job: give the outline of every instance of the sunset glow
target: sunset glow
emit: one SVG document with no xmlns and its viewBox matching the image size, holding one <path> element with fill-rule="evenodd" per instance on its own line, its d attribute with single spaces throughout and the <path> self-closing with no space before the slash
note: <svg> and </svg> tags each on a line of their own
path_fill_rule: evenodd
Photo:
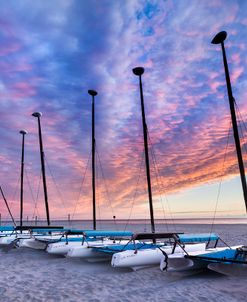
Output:
<svg viewBox="0 0 247 302">
<path fill-rule="evenodd" d="M 246 160 L 246 130 L 245 125 L 247 118 L 247 15 L 247 2 L 230 0 L 196 1 L 99 0 L 83 1 L 70 0 L 36 1 L 27 0 L 19 1 L 1 1 L 0 20 L 0 139 L 1 143 L 0 160 L 0 181 L 15 216 L 19 217 L 19 204 L 21 149 L 21 129 L 27 129 L 26 140 L 24 194 L 24 216 L 45 218 L 38 138 L 37 120 L 30 115 L 36 110 L 43 113 L 41 120 L 45 153 L 51 219 L 66 218 L 69 212 L 72 218 L 92 219 L 91 164 L 91 99 L 87 92 L 89 88 L 99 91 L 95 99 L 97 160 L 97 217 L 109 219 L 114 215 L 118 218 L 149 218 L 143 149 L 142 127 L 138 80 L 132 73 L 132 67 L 144 66 L 143 84 L 146 115 L 150 139 L 150 153 L 155 217 L 212 217 L 216 206 L 218 191 L 221 182 L 217 216 L 245 216 L 245 210 L 230 119 L 230 115 L 220 46 L 210 44 L 211 40 L 218 31 L 224 30 L 228 32 L 226 48 L 234 94 L 240 113 L 237 112 L 243 135 L 242 142 L 244 159 Z M 1 199 L 1 213 L 3 218 L 9 216 Z"/>
</svg>

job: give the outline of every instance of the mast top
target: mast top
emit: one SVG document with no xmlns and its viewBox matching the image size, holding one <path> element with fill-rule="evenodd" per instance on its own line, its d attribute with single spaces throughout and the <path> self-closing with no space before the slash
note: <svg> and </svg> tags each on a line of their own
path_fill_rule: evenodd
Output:
<svg viewBox="0 0 247 302">
<path fill-rule="evenodd" d="M 97 91 L 93 90 L 88 90 L 88 94 L 92 96 L 96 96 L 98 94 Z"/>
<path fill-rule="evenodd" d="M 26 130 L 20 130 L 19 133 L 24 135 L 28 133 Z"/>
<path fill-rule="evenodd" d="M 133 68 L 132 70 L 135 75 L 140 76 L 144 73 L 145 69 L 142 67 L 135 67 L 137 68 Z"/>
<path fill-rule="evenodd" d="M 37 117 L 41 117 L 42 115 L 42 113 L 40 112 L 34 112 L 32 115 L 32 116 Z"/>
<path fill-rule="evenodd" d="M 214 44 L 218 44 L 223 43 L 227 36 L 227 32 L 226 31 L 222 31 L 217 34 L 216 35 L 212 40 L 211 43 Z"/>
</svg>

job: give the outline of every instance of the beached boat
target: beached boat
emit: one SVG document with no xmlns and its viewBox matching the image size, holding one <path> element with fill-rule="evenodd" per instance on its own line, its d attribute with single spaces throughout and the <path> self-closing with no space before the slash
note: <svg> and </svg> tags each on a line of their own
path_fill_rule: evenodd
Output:
<svg viewBox="0 0 247 302">
<path fill-rule="evenodd" d="M 16 227 L 8 226 L 2 226 L 4 227 L 0 227 L 0 246 L 5 246 L 9 245 L 18 241 L 20 237 L 25 238 L 29 238 L 30 236 L 29 232 L 23 232 L 22 234 L 18 231 L 14 228 Z"/>
<path fill-rule="evenodd" d="M 144 68 L 140 67 L 137 67 L 132 70 L 134 74 L 139 77 L 140 88 L 141 104 L 142 120 L 143 128 L 144 146 L 145 154 L 146 172 L 148 191 L 149 202 L 150 216 L 152 233 L 155 233 L 154 217 L 153 212 L 152 193 L 150 173 L 149 163 L 148 142 L 148 133 L 146 121 L 145 116 L 144 102 L 142 88 L 141 76 L 144 72 Z M 93 246 L 91 245 L 86 248 L 86 246 L 80 246 L 72 247 L 69 251 L 67 255 L 69 257 L 79 257 L 93 260 L 99 258 L 99 254 L 102 259 L 110 259 L 109 253 L 104 249 L 108 250 L 107 249 L 107 245 L 102 244 L 102 251 L 98 250 L 99 246 Z M 110 247 L 113 247 L 115 243 L 110 241 Z M 120 245 L 122 248 L 127 244 L 122 242 Z M 94 176 L 94 159 L 92 162 L 93 172 Z M 95 140 L 94 135 L 92 140 L 94 145 Z M 96 92 L 92 91 L 93 96 L 97 94 Z M 131 249 L 131 245 L 128 245 L 128 248 Z M 94 181 L 93 184 L 93 189 L 94 187 Z M 119 247 L 119 244 L 116 245 Z M 132 248 L 133 250 L 133 245 Z"/>
<path fill-rule="evenodd" d="M 17 242 L 20 237 L 24 238 L 28 238 L 29 236 L 29 232 L 27 231 L 22 233 L 22 231 L 16 229 L 16 223 L 12 214 L 7 200 L 3 191 L 2 187 L 0 185 L 0 191 L 8 211 L 11 218 L 14 226 L 1 226 L 0 229 L 0 246 L 3 246 L 10 245 L 14 247 L 16 242 Z M 22 136 L 22 146 L 21 167 L 21 177 L 20 198 L 20 227 L 22 227 L 23 215 L 23 186 L 24 164 L 24 148 L 25 136 L 28 132 L 24 130 L 22 130 L 19 132 Z"/>
<path fill-rule="evenodd" d="M 243 245 L 236 247 L 232 247 L 228 250 L 215 252 L 209 255 L 207 254 L 197 255 L 196 258 L 191 258 L 191 260 L 196 261 L 204 261 L 209 262 L 207 266 L 208 268 L 217 272 L 229 275 L 243 275 L 247 276 L 247 247 Z M 224 44 L 224 40 L 226 39 L 227 35 L 226 31 L 222 31 L 217 34 L 213 39 L 211 43 L 214 44 L 220 44 L 222 49 L 224 68 L 227 87 L 231 116 L 236 149 L 238 160 L 240 175 L 242 185 L 243 193 L 246 209 L 247 212 L 247 186 L 246 181 L 245 170 L 243 161 L 242 157 L 241 146 L 238 131 L 235 109 L 235 100 L 233 96 L 228 66 Z"/>
<path fill-rule="evenodd" d="M 144 68 L 138 67 L 133 69 L 134 74 L 139 77 L 140 94 L 142 111 L 143 131 L 146 166 L 146 173 L 148 189 L 150 216 L 152 234 L 137 234 L 133 238 L 133 242 L 138 239 L 143 243 L 139 248 L 135 248 L 135 244 L 130 244 L 122 248 L 117 246 L 115 253 L 113 253 L 111 264 L 114 267 L 128 267 L 134 270 L 146 267 L 159 265 L 163 256 L 167 257 L 170 254 L 185 254 L 184 248 L 190 251 L 195 251 L 204 249 L 206 243 L 195 243 L 183 246 L 179 244 L 174 245 L 173 241 L 179 242 L 179 234 L 170 234 L 165 233 L 161 234 L 155 232 L 155 228 L 153 211 L 152 194 L 150 174 L 148 149 L 147 128 L 144 106 L 142 83 L 141 77 L 144 72 Z M 156 242 L 157 238 L 162 239 L 169 239 L 165 242 Z M 146 240 L 152 241 L 148 245 L 142 242 Z M 111 253 L 114 249 L 110 247 Z"/>
<path fill-rule="evenodd" d="M 247 253 L 246 249 L 242 246 L 232 246 L 227 248 L 223 247 L 214 248 L 203 251 L 198 252 L 190 253 L 182 259 L 178 259 L 174 254 L 174 258 L 169 257 L 168 262 L 168 271 L 180 271 L 187 270 L 202 269 L 209 268 L 209 269 L 226 275 L 247 276 L 247 264 L 246 257 Z M 161 268 L 162 270 L 162 263 Z"/>
<path fill-rule="evenodd" d="M 160 261 L 163 254 L 162 249 L 168 253 L 177 253 L 184 252 L 179 245 L 173 249 L 172 243 L 168 241 L 165 243 L 155 241 L 159 238 L 171 239 L 171 234 L 163 233 L 155 233 L 155 227 L 153 211 L 152 193 L 150 172 L 149 163 L 147 125 L 146 123 L 143 94 L 141 76 L 144 72 L 144 68 L 138 67 L 133 69 L 134 74 L 139 77 L 140 94 L 142 114 L 143 132 L 146 169 L 146 174 L 148 190 L 149 204 L 151 227 L 152 233 L 136 234 L 129 241 L 118 243 L 110 242 L 110 244 L 106 242 L 102 244 L 98 245 L 94 243 L 90 243 L 90 245 L 78 246 L 70 249 L 67 255 L 69 257 L 78 257 L 86 259 L 89 261 L 95 261 L 96 259 L 107 260 L 112 258 L 111 263 L 113 267 L 129 267 L 135 270 L 141 268 L 160 264 Z M 199 244 L 190 244 L 187 248 L 190 250 L 201 250 L 205 245 L 201 243 Z M 144 241 L 148 239 L 148 243 Z"/>
<path fill-rule="evenodd" d="M 189 236 L 182 241 L 185 242 L 200 242 L 204 241 L 206 243 L 202 249 L 194 250 L 190 250 L 186 248 L 182 248 L 184 249 L 183 253 L 178 254 L 172 253 L 167 257 L 163 255 L 160 262 L 160 269 L 163 271 L 167 270 L 168 271 L 181 271 L 196 270 L 207 269 L 208 261 L 200 261 L 199 257 L 205 254 L 209 256 L 215 253 L 221 253 L 221 251 L 225 255 L 233 248 L 238 248 L 236 247 L 231 247 L 226 244 L 218 235 L 211 233 L 207 234 L 195 234 L 187 235 Z"/>
<path fill-rule="evenodd" d="M 0 237 L 3 237 L 7 235 L 11 235 L 13 233 L 14 229 L 14 227 L 12 226 L 0 226 Z"/>
<path fill-rule="evenodd" d="M 168 270 L 179 270 L 207 268 L 220 273 L 230 275 L 243 275 L 247 276 L 247 248 L 243 245 L 237 245 L 239 246 L 216 247 L 187 254 L 181 257 L 174 255 L 168 258 Z M 246 208 L 247 211 L 247 187 L 245 174 L 245 170 L 243 162 L 241 147 L 235 111 L 235 100 L 233 96 L 228 66 L 224 44 L 227 34 L 225 31 L 221 31 L 213 39 L 211 43 L 214 44 L 221 44 L 227 89 L 233 130 L 236 150 L 243 192 Z M 161 262 L 161 269 L 163 269 L 163 259 Z"/>
<path fill-rule="evenodd" d="M 105 230 L 95 231 L 91 230 L 87 231 L 82 231 L 72 230 L 64 234 L 66 235 L 57 242 L 48 244 L 46 251 L 50 254 L 61 255 L 65 256 L 69 253 L 68 257 L 79 257 L 85 253 L 84 248 L 87 248 L 93 245 L 103 245 L 116 243 L 116 241 L 119 242 L 124 238 L 132 236 L 132 232 L 112 231 L 103 231 Z M 69 252 L 73 250 L 75 252 Z M 80 233 L 80 235 L 77 234 Z M 79 251 L 82 250 L 82 252 Z"/>
<path fill-rule="evenodd" d="M 76 245 L 72 247 L 70 247 L 68 252 L 66 256 L 70 258 L 81 258 L 85 260 L 93 262 L 96 261 L 101 261 L 110 260 L 112 256 L 107 253 L 103 252 L 97 250 L 97 248 L 101 248 L 119 245 L 123 246 L 127 244 L 130 240 L 134 233 L 127 231 L 105 231 L 101 230 L 97 231 L 91 230 L 93 231 L 85 231 L 83 235 L 83 240 L 80 245 Z"/>
<path fill-rule="evenodd" d="M 24 229 L 28 234 L 25 236 L 18 236 L 17 246 L 22 247 L 26 247 L 36 249 L 45 249 L 48 243 L 44 241 L 51 241 L 53 242 L 57 240 L 64 234 L 63 227 L 50 226 L 50 218 L 48 198 L 46 180 L 45 165 L 44 154 L 42 137 L 41 124 L 40 119 L 42 115 L 40 112 L 35 112 L 31 115 L 36 118 L 37 118 L 38 122 L 39 144 L 40 150 L 40 154 L 42 177 L 43 183 L 44 195 L 46 214 L 47 226 L 22 226 L 23 199 L 23 182 L 24 160 L 24 135 L 28 132 L 24 131 L 20 131 L 23 135 L 22 153 L 21 186 L 21 190 L 20 223 L 20 229 L 16 228 L 22 235 Z"/>
<path fill-rule="evenodd" d="M 48 244 L 46 251 L 50 254 L 61 255 L 72 257 L 89 257 L 90 254 L 94 259 L 94 252 L 90 250 L 91 245 L 104 246 L 108 244 L 116 244 L 116 240 L 119 243 L 124 241 L 126 243 L 125 238 L 131 236 L 132 234 L 131 232 L 117 231 L 97 231 L 96 228 L 97 221 L 96 218 L 96 200 L 95 171 L 95 147 L 96 143 L 95 134 L 95 120 L 94 116 L 95 114 L 94 99 L 97 94 L 96 90 L 88 90 L 88 94 L 92 97 L 92 192 L 93 224 L 93 230 L 85 231 L 80 231 L 72 230 L 64 235 L 66 236 L 57 242 Z M 97 259 L 99 254 L 96 254 Z"/>
<path fill-rule="evenodd" d="M 45 249 L 50 242 L 55 242 L 61 239 L 64 235 L 64 234 L 67 230 L 62 227 L 52 226 L 45 226 L 43 227 L 39 226 L 33 227 L 35 226 L 25 226 L 21 229 L 27 231 L 29 235 L 29 237 L 22 237 L 20 236 L 18 241 L 17 242 L 17 246 L 20 247 L 25 247 L 35 249 L 41 249 L 41 250 Z"/>
<path fill-rule="evenodd" d="M 167 233 L 149 233 L 144 233 L 140 234 L 136 234 L 132 239 L 133 245 L 132 249 L 130 249 L 127 244 L 124 249 L 118 251 L 118 253 L 116 248 L 115 252 L 112 257 L 111 263 L 112 267 L 123 268 L 130 268 L 136 270 L 148 267 L 155 266 L 159 265 L 163 257 L 167 258 L 171 254 L 179 255 L 181 254 L 185 254 L 185 251 L 196 251 L 204 249 L 206 247 L 206 243 L 199 240 L 192 240 L 188 243 L 188 238 L 192 238 L 192 236 L 187 234 Z M 138 240 L 142 243 L 136 245 L 134 240 Z M 166 239 L 166 242 L 157 241 L 157 239 Z M 144 240 L 149 240 L 149 243 L 145 243 Z M 154 239 L 157 243 L 153 244 Z M 196 235 L 198 239 L 200 235 Z M 114 246 L 112 250 L 114 252 Z"/>
</svg>

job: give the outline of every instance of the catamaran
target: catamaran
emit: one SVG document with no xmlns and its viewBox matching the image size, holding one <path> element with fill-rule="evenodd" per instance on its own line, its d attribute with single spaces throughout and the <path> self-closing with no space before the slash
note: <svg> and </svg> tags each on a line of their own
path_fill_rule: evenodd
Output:
<svg viewBox="0 0 247 302">
<path fill-rule="evenodd" d="M 129 231 L 118 231 L 90 230 L 83 232 L 83 240 L 80 245 L 75 245 L 69 248 L 69 250 L 66 255 L 66 257 L 73 258 L 82 258 L 85 260 L 92 262 L 97 261 L 101 261 L 110 260 L 109 254 L 103 252 L 99 252 L 96 248 L 101 248 L 119 245 L 123 246 L 127 244 L 133 235 L 133 233 Z"/>
<path fill-rule="evenodd" d="M 43 183 L 45 203 L 47 223 L 47 226 L 23 226 L 22 222 L 23 204 L 23 185 L 24 163 L 24 137 L 27 132 L 23 130 L 19 133 L 23 134 L 22 151 L 21 179 L 20 218 L 20 226 L 15 228 L 15 234 L 12 235 L 13 240 L 16 240 L 16 245 L 19 247 L 26 247 L 36 249 L 43 249 L 48 245 L 47 241 L 52 241 L 57 240 L 62 237 L 64 232 L 63 227 L 54 226 L 50 226 L 50 219 L 48 199 L 45 169 L 44 154 L 42 138 L 41 125 L 40 119 L 42 115 L 40 112 L 35 112 L 31 115 L 37 118 L 38 122 L 39 141 L 40 151 L 41 166 Z M 11 239 L 7 238 L 1 240 L 7 242 Z"/>
<path fill-rule="evenodd" d="M 160 267 L 161 271 L 169 271 L 171 272 L 178 271 L 201 270 L 207 268 L 208 262 L 200 259 L 200 255 L 206 254 L 210 256 L 216 253 L 222 253 L 226 256 L 228 252 L 235 248 L 239 248 L 239 246 L 231 247 L 224 242 L 219 236 L 213 233 L 207 234 L 190 234 L 186 239 L 185 237 L 185 242 L 205 242 L 205 243 L 202 249 L 192 250 L 182 246 L 183 252 L 179 253 L 172 253 L 167 256 L 163 253 L 160 263 Z"/>
<path fill-rule="evenodd" d="M 162 256 L 168 257 L 168 255 L 173 254 L 177 255 L 184 254 L 186 250 L 191 252 L 200 250 L 205 249 L 206 243 L 202 242 L 204 240 L 188 240 L 188 238 L 192 238 L 191 235 L 174 233 L 144 233 L 140 234 L 137 234 L 132 238 L 134 246 L 134 250 L 127 247 L 118 251 L 115 248 L 115 252 L 112 257 L 111 264 L 113 267 L 124 268 L 130 268 L 136 271 L 136 270 L 148 267 L 155 266 L 159 266 Z M 161 242 L 162 241 L 157 242 L 156 239 L 164 239 L 167 241 Z M 142 241 L 138 244 L 135 244 L 135 240 Z M 144 239 L 145 240 L 149 240 L 149 243 L 145 243 Z M 108 251 L 111 252 L 111 246 Z M 156 243 L 151 242 L 156 240 Z M 197 235 L 197 239 L 198 237 L 201 235 Z"/>
<path fill-rule="evenodd" d="M 92 193 L 93 215 L 93 230 L 82 230 L 76 231 L 72 230 L 66 233 L 65 237 L 58 241 L 53 243 L 48 244 L 46 251 L 50 254 L 61 255 L 71 257 L 89 257 L 91 257 L 87 255 L 95 255 L 90 248 L 93 245 L 102 246 L 114 244 L 122 242 L 126 243 L 126 237 L 130 237 L 134 234 L 132 232 L 116 231 L 106 231 L 104 230 L 100 231 L 96 230 L 96 197 L 95 174 L 95 149 L 96 145 L 95 132 L 95 120 L 94 115 L 95 109 L 94 105 L 95 97 L 98 93 L 94 90 L 88 90 L 88 94 L 92 97 Z"/>
<path fill-rule="evenodd" d="M 196 252 L 188 253 L 181 257 L 174 255 L 168 257 L 168 270 L 180 270 L 208 268 L 219 273 L 230 275 L 243 275 L 247 276 L 247 247 L 243 245 L 236 246 L 216 247 Z M 238 161 L 239 169 L 246 209 L 247 211 L 247 189 L 244 165 L 242 155 L 235 110 L 235 100 L 232 93 L 231 83 L 225 49 L 224 42 L 227 36 L 227 32 L 223 31 L 217 34 L 213 39 L 211 43 L 214 44 L 221 44 L 227 89 L 231 115 L 232 124 Z M 163 270 L 164 264 L 164 258 L 162 258 L 160 266 L 161 270 Z"/>
<path fill-rule="evenodd" d="M 153 213 L 152 194 L 149 163 L 148 144 L 148 137 L 145 116 L 144 102 L 143 98 L 142 87 L 141 76 L 144 72 L 144 68 L 140 67 L 133 68 L 133 73 L 139 77 L 140 83 L 141 104 L 142 112 L 143 131 L 144 139 L 144 144 L 146 164 L 146 171 L 148 190 L 149 201 L 150 211 L 151 223 L 152 233 L 155 233 L 154 218 Z M 78 257 L 83 258 L 88 260 L 90 258 L 91 260 L 100 258 L 106 260 L 110 259 L 111 257 L 108 252 L 105 252 L 105 247 L 107 251 L 107 245 L 103 244 L 102 246 L 95 245 L 90 243 L 90 248 L 88 246 L 87 250 L 84 246 L 78 246 L 70 248 L 67 254 L 67 257 Z M 117 244 L 117 248 L 120 246 L 120 248 L 124 248 L 129 241 L 125 242 L 121 242 L 121 244 Z M 133 249 L 133 245 L 127 244 L 129 249 Z M 110 245 L 110 248 L 113 248 L 114 244 L 116 245 L 113 241 Z M 101 246 L 102 247 L 104 249 L 100 250 Z M 90 253 L 89 250 L 90 249 Z"/>
<path fill-rule="evenodd" d="M 131 237 L 131 239 L 126 242 L 121 241 L 121 243 L 111 242 L 110 244 L 106 242 L 103 244 L 98 245 L 93 242 L 88 245 L 72 247 L 67 254 L 67 257 L 79 257 L 90 261 L 94 261 L 99 259 L 104 260 L 111 260 L 112 267 L 129 267 L 135 270 L 141 268 L 154 265 L 159 265 L 162 255 L 162 249 L 168 253 L 175 252 L 182 252 L 181 248 L 178 246 L 173 250 L 171 242 L 156 242 L 157 238 L 167 239 L 171 237 L 171 233 L 155 233 L 155 228 L 153 211 L 152 192 L 150 172 L 148 146 L 148 133 L 145 115 L 144 101 L 141 76 L 144 72 L 144 67 L 137 67 L 132 70 L 134 74 L 139 77 L 140 96 L 141 100 L 142 120 L 143 127 L 144 147 L 145 152 L 146 174 L 148 191 L 151 227 L 152 233 L 148 233 L 136 234 Z M 202 243 L 185 246 L 190 250 L 199 250 L 203 248 Z M 149 240 L 146 243 L 145 240 Z"/>
<path fill-rule="evenodd" d="M 10 209 L 6 198 L 2 189 L 2 187 L 0 187 L 0 191 L 11 218 L 14 225 L 15 226 L 4 226 L 0 228 L 1 231 L 0 246 L 13 245 L 13 247 L 20 237 L 24 238 L 28 238 L 29 236 L 29 232 L 23 232 L 19 230 L 17 230 L 16 225 L 16 223 Z M 23 213 L 23 185 L 24 165 L 24 150 L 25 136 L 28 132 L 26 130 L 22 130 L 19 132 L 22 136 L 22 146 L 21 167 L 21 177 L 20 198 L 20 227 L 22 227 Z"/>
</svg>

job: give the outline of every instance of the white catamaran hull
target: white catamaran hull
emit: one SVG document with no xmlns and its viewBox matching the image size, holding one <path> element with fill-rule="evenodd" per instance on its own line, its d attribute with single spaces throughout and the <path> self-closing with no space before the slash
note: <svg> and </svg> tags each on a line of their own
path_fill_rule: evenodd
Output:
<svg viewBox="0 0 247 302">
<path fill-rule="evenodd" d="M 19 240 L 18 245 L 20 247 L 24 247 L 28 248 L 41 250 L 45 249 L 47 244 L 46 244 L 42 242 L 37 241 L 35 238 L 31 238 L 27 239 L 23 239 Z"/>
<path fill-rule="evenodd" d="M 147 267 L 156 266 L 160 265 L 161 259 L 165 257 L 160 249 L 162 249 L 167 255 L 171 254 L 173 250 L 173 246 L 167 245 L 169 246 L 163 246 L 160 248 L 137 250 L 138 251 L 132 250 L 128 250 L 120 252 L 113 254 L 111 264 L 113 267 L 124 268 L 130 268 L 136 270 Z M 185 250 L 193 251 L 205 249 L 205 243 L 201 243 L 199 244 L 190 244 L 185 246 Z M 184 250 L 179 246 L 177 246 L 174 252 L 184 255 Z"/>
<path fill-rule="evenodd" d="M 58 240 L 61 238 L 61 234 L 57 235 L 46 235 L 42 236 L 38 235 L 36 238 L 35 234 L 33 237 L 26 239 L 20 239 L 18 243 L 19 248 L 20 247 L 24 247 L 34 249 L 42 250 L 46 249 L 47 246 L 51 240 Z"/>
<path fill-rule="evenodd" d="M 222 274 L 229 276 L 243 277 L 247 277 L 247 264 L 227 263 L 212 263 L 208 264 L 208 266 L 209 269 Z"/>
<path fill-rule="evenodd" d="M 101 261 L 106 261 L 111 259 L 111 254 L 106 253 L 97 251 L 92 247 L 102 247 L 106 246 L 115 245 L 117 241 L 109 240 L 103 240 L 105 241 L 85 242 L 83 245 L 74 247 L 68 250 L 67 257 L 72 258 L 81 258 L 90 262 Z M 125 245 L 130 241 L 128 240 L 124 241 L 121 241 L 121 244 Z"/>
<path fill-rule="evenodd" d="M 1 237 L 0 240 L 0 247 L 1 245 L 3 246 L 11 244 L 16 238 L 17 240 L 17 235 L 8 235 L 10 236 Z"/>
<path fill-rule="evenodd" d="M 19 238 L 24 238 L 22 237 L 30 238 L 30 234 L 28 233 L 24 233 L 22 234 L 15 234 L 9 235 L 2 237 L 0 237 L 0 246 L 5 246 L 11 244 L 11 243 Z"/>
<path fill-rule="evenodd" d="M 209 262 L 202 259 L 196 258 L 186 258 L 184 254 L 173 254 L 168 257 L 167 270 L 172 272 L 174 271 L 178 272 L 180 271 L 195 270 L 206 269 L 208 266 Z M 216 252 L 224 251 L 225 250 L 230 248 L 228 247 L 219 247 L 215 248 L 203 249 L 202 250 L 191 252 L 192 251 L 187 251 L 190 257 L 191 256 L 200 256 Z M 160 265 L 160 269 L 164 271 L 164 258 L 163 256 Z M 232 247 L 234 249 L 238 247 Z"/>
<path fill-rule="evenodd" d="M 61 242 L 51 243 L 47 245 L 46 251 L 50 254 L 58 255 L 62 255 L 66 256 L 66 255 L 69 251 L 71 249 L 75 247 L 81 247 L 82 245 L 82 239 L 79 241 L 75 241 Z"/>
</svg>

